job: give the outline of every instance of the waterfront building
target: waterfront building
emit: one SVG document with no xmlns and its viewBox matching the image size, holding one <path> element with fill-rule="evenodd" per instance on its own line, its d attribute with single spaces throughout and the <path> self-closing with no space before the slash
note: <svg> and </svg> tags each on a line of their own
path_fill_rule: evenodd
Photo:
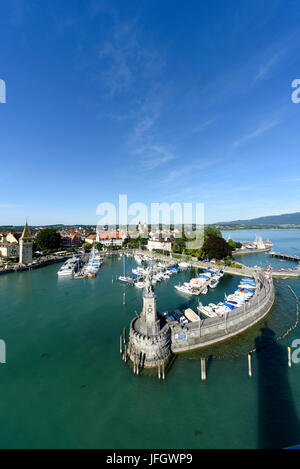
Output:
<svg viewBox="0 0 300 469">
<path fill-rule="evenodd" d="M 81 235 L 80 233 L 68 230 L 69 231 L 61 231 L 59 232 L 61 237 L 61 247 L 68 248 L 81 246 L 82 242 L 81 239 Z"/>
<path fill-rule="evenodd" d="M 86 237 L 85 240 L 86 243 L 92 244 L 97 241 L 96 239 L 96 235 L 90 235 Z"/>
<path fill-rule="evenodd" d="M 11 243 L 15 243 L 19 244 L 19 241 L 22 235 L 22 233 L 20 232 L 10 232 L 6 234 L 6 242 Z"/>
<path fill-rule="evenodd" d="M 26 224 L 25 226 L 19 242 L 19 263 L 24 265 L 28 264 L 32 262 L 32 249 L 33 245 L 32 236 L 26 220 Z"/>
<path fill-rule="evenodd" d="M 6 241 L 6 236 L 10 233 L 8 232 L 0 232 L 0 241 L 1 243 L 5 243 Z"/>
<path fill-rule="evenodd" d="M 151 234 L 151 236 L 147 244 L 147 249 L 150 251 L 157 250 L 162 250 L 166 251 L 171 252 L 172 248 L 172 244 L 170 240 L 169 236 L 165 235 L 164 237 L 162 233 L 157 234 Z"/>
<path fill-rule="evenodd" d="M 109 232 L 104 230 L 97 230 L 96 242 L 100 242 L 103 245 L 107 247 L 113 246 L 117 246 L 122 247 L 123 243 L 127 236 L 126 232 L 112 231 Z"/>
<path fill-rule="evenodd" d="M 5 243 L 0 243 L 0 257 L 8 258 L 11 257 L 17 257 L 19 254 L 19 247 L 18 243 L 11 243 L 3 242 Z"/>
</svg>

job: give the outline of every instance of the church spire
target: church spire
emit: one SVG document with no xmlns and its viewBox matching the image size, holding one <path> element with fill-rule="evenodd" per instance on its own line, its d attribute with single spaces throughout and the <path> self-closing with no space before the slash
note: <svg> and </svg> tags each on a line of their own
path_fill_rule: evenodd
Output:
<svg viewBox="0 0 300 469">
<path fill-rule="evenodd" d="M 28 225 L 27 220 L 26 218 L 26 223 L 22 234 L 21 239 L 31 240 L 32 239 L 31 232 Z"/>
</svg>

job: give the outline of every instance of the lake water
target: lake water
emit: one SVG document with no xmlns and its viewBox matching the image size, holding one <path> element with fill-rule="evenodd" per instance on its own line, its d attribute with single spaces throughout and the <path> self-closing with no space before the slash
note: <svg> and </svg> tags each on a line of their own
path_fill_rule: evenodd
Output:
<svg viewBox="0 0 300 469">
<path fill-rule="evenodd" d="M 263 322 L 236 338 L 208 349 L 178 356 L 162 383 L 150 372 L 137 376 L 133 375 L 131 367 L 121 361 L 119 353 L 119 340 L 122 329 L 142 306 L 142 291 L 134 287 L 127 287 L 114 280 L 123 271 L 122 260 L 116 257 L 105 260 L 97 278 L 77 280 L 57 277 L 58 264 L 34 271 L 0 276 L 0 336 L 7 344 L 7 363 L 0 365 L 0 448 L 238 448 L 285 447 L 300 442 L 300 364 L 287 367 L 287 348 L 293 340 L 300 337 L 298 328 L 283 341 L 267 347 L 252 357 L 253 378 L 249 379 L 247 371 L 247 352 L 256 345 L 267 344 L 287 330 L 295 321 L 296 303 L 288 288 L 290 284 L 300 297 L 300 279 L 275 281 L 276 302 L 272 311 Z M 196 309 L 198 298 L 183 296 L 174 289 L 174 285 L 189 278 L 195 272 L 185 271 L 158 285 L 156 289 L 159 310 L 190 306 Z M 268 231 L 266 236 L 274 242 L 274 249 L 290 253 L 300 253 L 298 231 Z M 229 293 L 235 289 L 239 279 L 226 275 L 218 288 L 201 297 L 203 304 L 223 298 L 224 292 Z M 244 256 L 242 262 L 251 265 L 270 262 L 269 256 L 262 254 Z M 256 232 L 230 232 L 231 238 L 239 240 L 253 240 Z M 201 382 L 200 359 L 203 355 L 208 358 L 207 381 Z M 135 264 L 134 259 L 125 259 L 128 273 Z M 122 305 L 123 291 L 126 291 L 126 304 Z"/>
</svg>

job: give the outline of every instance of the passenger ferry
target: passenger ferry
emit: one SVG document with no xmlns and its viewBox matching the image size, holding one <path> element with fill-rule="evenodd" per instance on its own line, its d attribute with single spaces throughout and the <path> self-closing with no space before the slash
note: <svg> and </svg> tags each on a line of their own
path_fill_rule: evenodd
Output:
<svg viewBox="0 0 300 469">
<path fill-rule="evenodd" d="M 79 268 L 79 259 L 75 257 L 72 258 L 67 260 L 59 270 L 58 269 L 57 275 L 60 276 L 69 276 L 74 274 Z"/>
</svg>

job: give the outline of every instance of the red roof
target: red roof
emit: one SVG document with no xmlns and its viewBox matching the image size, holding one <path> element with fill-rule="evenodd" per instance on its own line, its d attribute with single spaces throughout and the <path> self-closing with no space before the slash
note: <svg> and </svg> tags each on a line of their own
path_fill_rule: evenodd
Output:
<svg viewBox="0 0 300 469">
<path fill-rule="evenodd" d="M 109 231 L 111 232 L 103 231 L 98 231 L 100 241 L 101 240 L 119 239 L 122 239 L 122 234 L 117 231 Z M 124 231 L 123 234 L 126 234 L 126 231 Z"/>
<path fill-rule="evenodd" d="M 15 238 L 15 239 L 19 240 L 22 235 L 22 233 L 20 232 L 8 232 L 7 235 L 10 234 L 14 236 Z"/>
<path fill-rule="evenodd" d="M 0 246 L 14 246 L 18 245 L 18 243 L 0 243 Z"/>
<path fill-rule="evenodd" d="M 96 235 L 90 235 L 86 238 L 89 239 L 96 239 Z"/>
</svg>

